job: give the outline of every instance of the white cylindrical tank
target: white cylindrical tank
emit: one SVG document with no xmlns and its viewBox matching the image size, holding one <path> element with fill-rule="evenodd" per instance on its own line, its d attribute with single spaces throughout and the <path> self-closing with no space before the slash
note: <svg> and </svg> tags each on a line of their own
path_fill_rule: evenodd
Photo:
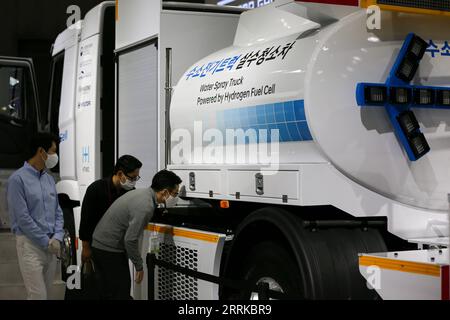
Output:
<svg viewBox="0 0 450 320">
<path fill-rule="evenodd" d="M 444 211 L 448 209 L 447 195 L 450 189 L 450 110 L 413 109 L 432 151 L 417 161 L 411 162 L 397 139 L 384 107 L 359 107 L 356 102 L 356 87 L 359 82 L 385 83 L 407 34 L 413 32 L 428 42 L 432 41 L 439 50 L 425 54 L 413 83 L 450 88 L 450 19 L 444 17 L 383 12 L 380 30 L 367 30 L 367 12 L 359 10 L 319 29 L 311 23 L 301 33 L 256 39 L 247 46 L 240 44 L 222 50 L 199 61 L 189 68 L 176 85 L 171 106 L 172 158 L 179 163 L 207 163 L 204 158 L 179 153 L 182 138 L 189 134 L 194 152 L 203 150 L 211 145 L 211 137 L 221 132 L 226 145 L 226 129 L 263 130 L 279 129 L 279 163 L 299 163 L 330 162 L 343 174 L 364 187 L 405 204 L 421 208 Z M 286 12 L 284 22 L 278 17 L 273 21 L 264 16 L 257 23 L 276 26 L 285 23 L 286 29 L 293 23 L 294 15 L 301 25 L 307 23 L 305 19 Z M 265 137 L 259 134 L 260 142 Z M 246 141 L 248 147 L 252 142 Z"/>
</svg>

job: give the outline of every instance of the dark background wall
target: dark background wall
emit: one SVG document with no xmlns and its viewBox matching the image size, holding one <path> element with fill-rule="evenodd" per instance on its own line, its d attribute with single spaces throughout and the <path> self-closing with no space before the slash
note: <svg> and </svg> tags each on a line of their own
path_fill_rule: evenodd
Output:
<svg viewBox="0 0 450 320">
<path fill-rule="evenodd" d="M 70 16 L 67 12 L 67 8 L 72 5 L 80 6 L 82 19 L 89 10 L 105 0 L 0 0 L 0 56 L 13 56 L 28 57 L 33 59 L 36 71 L 42 114 L 45 115 L 47 110 L 49 86 L 49 80 L 51 56 L 50 52 L 52 44 L 59 33 L 66 29 L 67 20 Z M 168 1 L 189 2 L 204 3 L 204 0 L 166 0 Z"/>
<path fill-rule="evenodd" d="M 51 46 L 57 35 L 65 29 L 67 20 L 70 16 L 66 12 L 69 5 L 78 5 L 81 10 L 81 18 L 93 7 L 102 2 L 101 0 L 0 0 L 0 56 L 14 56 L 29 57 L 33 58 L 36 70 L 37 77 L 40 96 L 40 105 L 43 110 L 46 106 L 48 101 L 50 62 L 50 52 Z"/>
</svg>

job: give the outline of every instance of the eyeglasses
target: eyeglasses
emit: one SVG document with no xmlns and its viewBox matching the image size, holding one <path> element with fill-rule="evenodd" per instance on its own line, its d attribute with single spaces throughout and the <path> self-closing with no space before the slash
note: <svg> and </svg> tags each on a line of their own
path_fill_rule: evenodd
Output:
<svg viewBox="0 0 450 320">
<path fill-rule="evenodd" d="M 177 197 L 179 194 L 179 192 L 171 192 L 168 190 L 166 190 L 170 193 L 168 194 L 171 195 L 173 197 Z"/>
<path fill-rule="evenodd" d="M 131 181 L 133 182 L 136 181 L 136 182 L 139 181 L 141 177 L 139 175 L 133 178 L 134 177 L 131 177 L 128 175 L 124 173 L 127 178 Z"/>
</svg>

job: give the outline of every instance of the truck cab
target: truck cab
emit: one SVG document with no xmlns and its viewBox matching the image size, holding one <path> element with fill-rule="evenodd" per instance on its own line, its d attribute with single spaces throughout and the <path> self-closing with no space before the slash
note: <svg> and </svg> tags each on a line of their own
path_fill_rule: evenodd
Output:
<svg viewBox="0 0 450 320">
<path fill-rule="evenodd" d="M 53 46 L 53 68 L 51 84 L 50 129 L 61 137 L 60 175 L 61 179 L 57 184 L 57 189 L 68 227 L 74 241 L 74 249 L 77 253 L 77 262 L 80 262 L 81 247 L 78 243 L 78 232 L 81 216 L 81 204 L 87 187 L 96 180 L 111 175 L 115 160 L 124 154 L 132 154 L 144 163 L 137 187 L 148 187 L 154 174 L 165 166 L 166 96 L 165 82 L 168 74 L 179 77 L 186 68 L 205 53 L 211 53 L 221 48 L 224 42 L 231 44 L 239 15 L 244 9 L 236 8 L 224 9 L 211 6 L 206 14 L 198 16 L 199 5 L 152 2 L 140 3 L 145 7 L 119 5 L 117 12 L 113 1 L 106 1 L 95 7 L 86 14 L 83 20 L 67 29 L 58 36 Z M 166 48 L 173 50 L 176 60 L 166 55 Z M 143 17 L 132 10 L 143 11 L 149 13 Z M 189 38 L 191 32 L 197 32 L 197 37 Z M 115 31 L 118 25 L 122 26 L 119 33 Z M 217 21 L 214 27 L 208 27 L 213 21 Z M 197 46 L 199 50 L 188 50 L 193 46 Z"/>
<path fill-rule="evenodd" d="M 84 20 L 78 22 L 59 34 L 52 47 L 52 66 L 49 111 L 49 129 L 60 136 L 60 180 L 56 185 L 65 220 L 73 241 L 73 249 L 77 252 L 78 244 L 78 232 L 80 220 L 81 203 L 88 185 L 101 177 L 106 177 L 111 174 L 114 163 L 114 136 L 109 133 L 114 125 L 114 55 L 115 13 L 114 2 L 108 1 L 97 6 L 86 14 Z M 78 259 L 73 261 L 80 261 L 78 249 Z"/>
<path fill-rule="evenodd" d="M 0 229 L 6 229 L 10 227 L 6 204 L 6 182 L 11 173 L 22 166 L 28 152 L 27 148 L 30 138 L 33 134 L 42 129 L 42 120 L 40 114 L 37 86 L 33 64 L 31 59 L 11 57 L 0 57 L 0 134 L 2 138 L 0 140 Z"/>
</svg>

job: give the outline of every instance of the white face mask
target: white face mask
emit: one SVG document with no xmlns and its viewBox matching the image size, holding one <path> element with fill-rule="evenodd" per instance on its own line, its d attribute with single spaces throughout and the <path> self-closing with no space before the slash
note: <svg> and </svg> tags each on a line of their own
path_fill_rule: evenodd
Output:
<svg viewBox="0 0 450 320">
<path fill-rule="evenodd" d="M 121 186 L 124 190 L 128 191 L 133 189 L 134 187 L 135 189 L 136 181 L 132 181 L 126 178 L 126 180 L 123 184 L 121 180 L 120 182 Z"/>
<path fill-rule="evenodd" d="M 47 152 L 47 159 L 45 161 L 45 165 L 47 169 L 51 169 L 55 167 L 57 164 L 59 160 L 58 156 L 55 152 L 55 154 L 48 154 Z"/>
<path fill-rule="evenodd" d="M 174 197 L 173 196 L 169 194 L 169 196 L 165 201 L 165 206 L 166 208 L 171 207 L 175 207 L 177 203 L 179 198 L 178 196 Z"/>
</svg>

